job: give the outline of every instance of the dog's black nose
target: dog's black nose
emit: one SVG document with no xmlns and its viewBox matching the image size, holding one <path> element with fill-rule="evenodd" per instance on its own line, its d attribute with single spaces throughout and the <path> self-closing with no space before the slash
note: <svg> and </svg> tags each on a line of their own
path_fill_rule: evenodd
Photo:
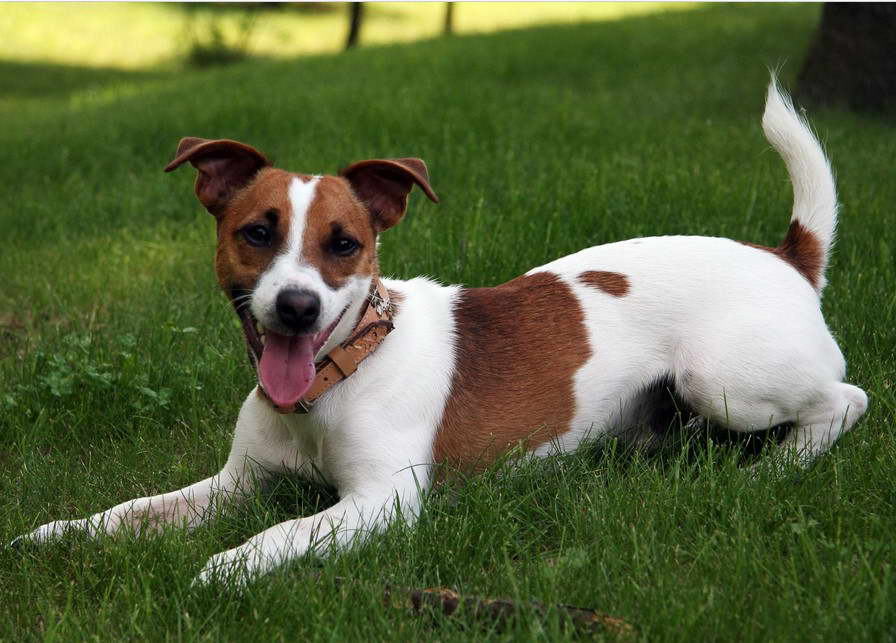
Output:
<svg viewBox="0 0 896 643">
<path fill-rule="evenodd" d="M 292 289 L 281 291 L 278 295 L 276 301 L 276 310 L 278 317 L 282 324 L 291 330 L 300 333 L 308 332 L 315 323 L 320 313 L 320 301 L 317 295 L 307 290 Z"/>
</svg>

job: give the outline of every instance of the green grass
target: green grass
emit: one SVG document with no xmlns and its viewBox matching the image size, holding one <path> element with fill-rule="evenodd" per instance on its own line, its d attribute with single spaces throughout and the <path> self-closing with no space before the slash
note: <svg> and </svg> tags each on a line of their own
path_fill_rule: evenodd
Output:
<svg viewBox="0 0 896 643">
<path fill-rule="evenodd" d="M 3 62 L 0 140 L 3 144 L 0 273 L 0 539 L 5 541 L 48 520 L 86 515 L 130 498 L 180 487 L 215 472 L 224 461 L 238 406 L 253 382 L 235 320 L 214 282 L 214 226 L 192 197 L 192 172 L 161 173 L 181 135 L 227 137 L 250 142 L 288 169 L 331 172 L 354 159 L 418 155 L 428 161 L 440 206 L 414 195 L 408 219 L 383 237 L 380 263 L 388 276 L 432 275 L 445 282 L 493 285 L 581 247 L 642 235 L 681 233 L 718 235 L 775 245 L 786 231 L 791 195 L 783 164 L 763 141 L 759 126 L 768 66 L 788 61 L 783 80 L 790 86 L 819 16 L 818 6 L 711 6 L 698 11 L 357 50 L 343 55 L 248 63 L 209 72 L 123 71 Z M 595 450 L 486 475 L 433 494 L 416 529 L 400 528 L 322 565 L 304 560 L 254 584 L 243 598 L 189 587 L 206 558 L 279 521 L 333 502 L 331 493 L 290 480 L 208 529 L 97 543 L 77 542 L 22 554 L 0 547 L 0 639 L 119 639 L 510 640 L 567 637 L 558 619 L 525 614 L 502 632 L 482 630 L 463 619 L 425 618 L 381 606 L 382 588 L 448 586 L 470 595 L 592 606 L 633 622 L 644 640 L 881 640 L 894 638 L 894 513 L 896 292 L 892 123 L 828 110 L 810 115 L 835 165 L 843 205 L 840 235 L 824 300 L 825 315 L 849 360 L 849 380 L 869 391 L 872 409 L 833 451 L 806 473 L 754 479 L 736 467 L 737 451 L 705 444 L 653 458 Z M 336 576 L 354 581 L 337 588 Z"/>
</svg>

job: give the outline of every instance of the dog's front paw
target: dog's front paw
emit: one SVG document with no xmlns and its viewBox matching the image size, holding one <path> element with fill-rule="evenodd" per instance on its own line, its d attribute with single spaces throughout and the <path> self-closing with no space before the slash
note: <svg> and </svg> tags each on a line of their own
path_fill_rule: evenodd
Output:
<svg viewBox="0 0 896 643">
<path fill-rule="evenodd" d="M 9 543 L 10 547 L 21 550 L 31 546 L 38 546 L 60 540 L 68 534 L 88 531 L 87 520 L 61 520 L 45 524 L 30 532 L 19 536 Z"/>
<path fill-rule="evenodd" d="M 206 586 L 214 584 L 220 584 L 236 590 L 242 590 L 255 578 L 268 571 L 274 566 L 272 561 L 268 560 L 256 547 L 248 543 L 241 546 L 215 555 L 210 558 L 193 582 L 193 586 Z"/>
</svg>

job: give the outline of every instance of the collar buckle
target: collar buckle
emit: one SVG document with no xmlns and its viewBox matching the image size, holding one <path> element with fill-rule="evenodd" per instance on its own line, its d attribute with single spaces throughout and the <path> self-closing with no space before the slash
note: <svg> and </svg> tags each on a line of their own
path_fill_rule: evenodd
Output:
<svg viewBox="0 0 896 643">
<path fill-rule="evenodd" d="M 373 290 L 369 296 L 370 302 L 373 306 L 377 314 L 381 316 L 388 310 L 391 308 L 391 303 L 376 290 Z"/>
</svg>

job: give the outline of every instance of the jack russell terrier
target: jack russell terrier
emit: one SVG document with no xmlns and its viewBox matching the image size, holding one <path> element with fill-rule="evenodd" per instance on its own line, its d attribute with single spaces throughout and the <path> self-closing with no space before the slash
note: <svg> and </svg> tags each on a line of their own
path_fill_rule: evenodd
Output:
<svg viewBox="0 0 896 643">
<path fill-rule="evenodd" d="M 50 522 L 14 542 L 48 542 L 76 529 L 92 536 L 167 524 L 194 528 L 214 518 L 222 502 L 240 502 L 273 473 L 294 472 L 336 486 L 340 501 L 318 514 L 281 523 L 210 559 L 196 581 L 220 578 L 238 584 L 310 551 L 325 553 L 382 529 L 395 520 L 413 521 L 439 462 L 470 471 L 482 468 L 514 447 L 538 456 L 573 450 L 589 438 L 616 436 L 643 443 L 655 435 L 656 411 L 671 388 L 693 414 L 742 433 L 788 424 L 793 426 L 782 444 L 805 462 L 828 449 L 867 409 L 866 393 L 844 381 L 845 361 L 821 314 L 820 302 L 838 211 L 833 174 L 821 146 L 772 78 L 762 123 L 766 137 L 787 163 L 795 199 L 789 229 L 780 247 L 769 248 L 722 238 L 671 236 L 635 239 L 589 248 L 532 270 L 498 287 L 485 288 L 446 287 L 422 276 L 406 281 L 379 278 L 377 236 L 402 220 L 414 184 L 436 202 L 424 162 L 414 158 L 360 161 L 335 176 L 304 175 L 273 168 L 262 152 L 232 140 L 181 139 L 168 172 L 189 161 L 198 171 L 195 194 L 217 223 L 216 277 L 238 314 L 259 383 L 242 404 L 228 461 L 218 474 L 175 492 L 131 500 L 81 520 Z"/>
</svg>

